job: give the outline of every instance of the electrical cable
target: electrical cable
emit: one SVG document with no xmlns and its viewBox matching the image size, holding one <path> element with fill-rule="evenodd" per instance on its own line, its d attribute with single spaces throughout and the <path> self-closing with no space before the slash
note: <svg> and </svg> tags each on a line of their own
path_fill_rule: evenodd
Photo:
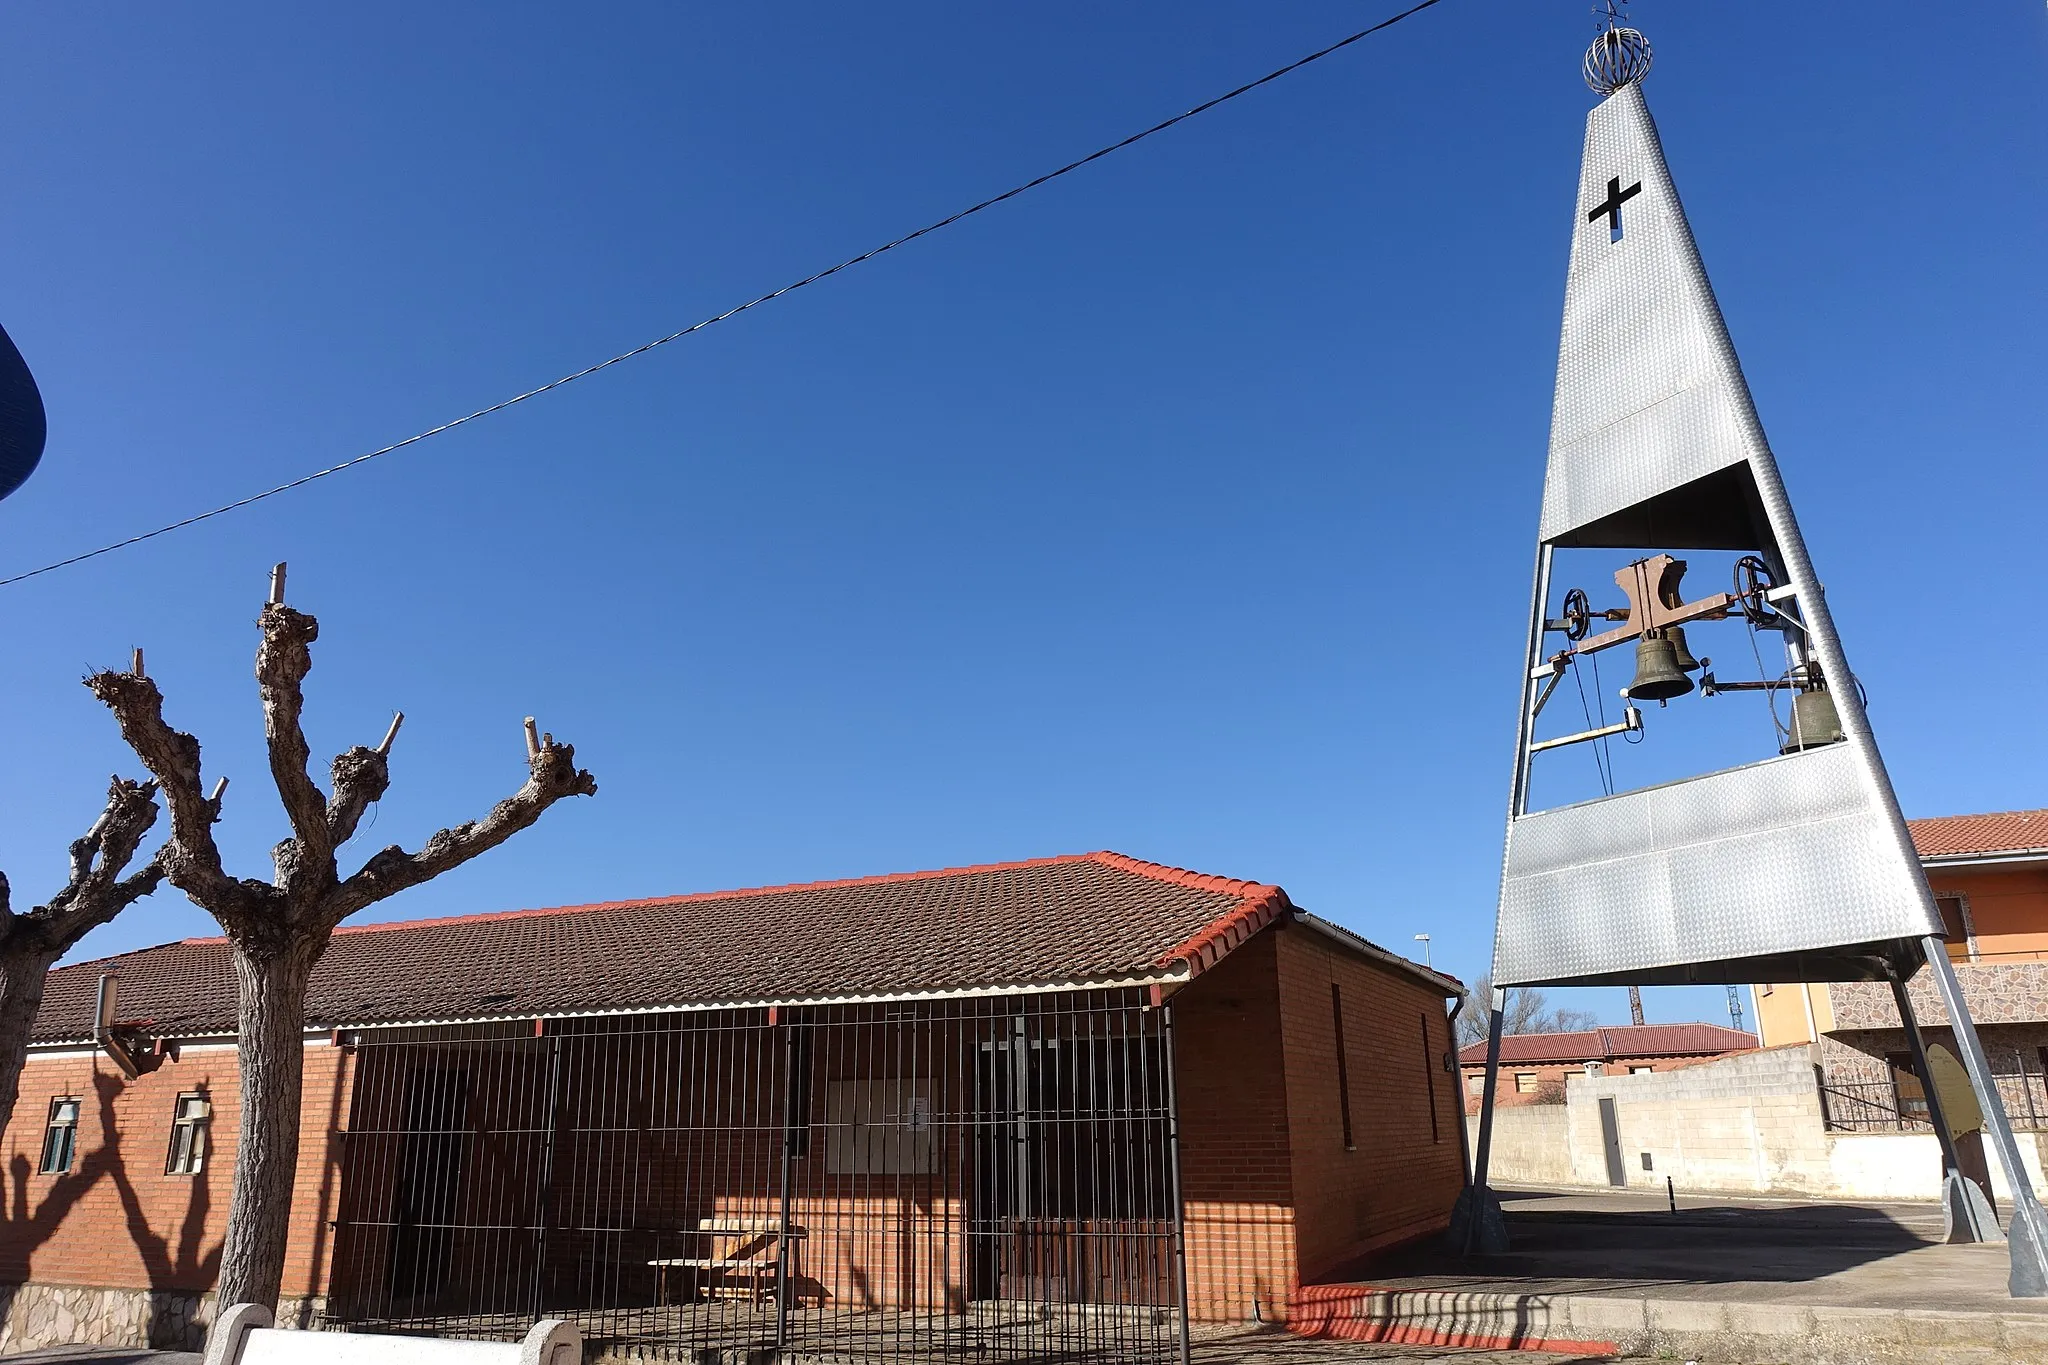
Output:
<svg viewBox="0 0 2048 1365">
<path fill-rule="evenodd" d="M 0 579 L 0 588 L 140 543 L 282 494 L 470 423 L 642 355 L 922 238 L 1073 172 L 1332 55 L 1441 2 L 1422 0 L 1410 7 L 1264 75 L 1053 170 L 872 249 L 655 340 L 404 439 L 243 498 L 107 545 Z"/>
<path fill-rule="evenodd" d="M 1587 698 L 1583 673 L 1577 666 L 1578 656 L 1574 656 L 1571 661 L 1574 679 L 1581 701 L 1585 727 L 1589 731 L 1594 728 L 1592 709 Z M 1602 761 L 1600 745 L 1595 742 L 1588 746 L 1594 759 L 1603 794 L 1611 793 L 1611 784 Z"/>
<path fill-rule="evenodd" d="M 1753 654 L 1757 664 L 1759 678 L 1765 681 L 1765 695 L 1775 734 L 1775 742 L 1781 745 L 1790 738 L 1790 731 L 1778 718 L 1775 698 L 1779 683 L 1774 683 L 1768 677 L 1762 663 L 1760 649 L 1757 640 L 1757 627 L 1745 613 L 1744 617 Z"/>
<path fill-rule="evenodd" d="M 1607 737 L 1603 736 L 1594 742 L 1605 760 L 1603 775 L 1606 795 L 1614 795 L 1613 761 Z M 1589 656 L 1593 672 L 1595 702 L 1598 712 L 1600 728 L 1605 728 L 1604 691 L 1600 678 L 1597 653 Z"/>
</svg>

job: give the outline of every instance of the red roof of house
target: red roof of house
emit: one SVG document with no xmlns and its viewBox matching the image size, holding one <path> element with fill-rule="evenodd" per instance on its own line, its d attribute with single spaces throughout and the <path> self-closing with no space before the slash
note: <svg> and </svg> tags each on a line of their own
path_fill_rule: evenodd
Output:
<svg viewBox="0 0 2048 1365">
<path fill-rule="evenodd" d="M 1917 852 L 1926 859 L 2005 854 L 2048 853 L 2048 808 L 1910 820 L 1908 825 Z"/>
<path fill-rule="evenodd" d="M 309 983 L 307 1023 L 316 1027 L 435 1020 L 506 1018 L 670 1007 L 807 1001 L 1179 978 L 1198 974 L 1276 918 L 1297 913 L 1281 887 L 1195 873 L 1107 852 L 798 885 L 340 928 Z M 98 976 L 117 975 L 119 1018 L 160 1036 L 185 1037 L 233 1032 L 236 1012 L 229 948 L 224 938 L 202 938 L 167 944 L 51 972 L 33 1035 L 43 1041 L 89 1037 Z"/>
<path fill-rule="evenodd" d="M 1707 1023 L 1624 1025 L 1584 1031 L 1509 1035 L 1502 1038 L 1502 1062 L 1517 1064 L 1568 1064 L 1636 1057 L 1713 1055 L 1755 1049 L 1759 1042 L 1754 1034 Z M 1484 1064 L 1487 1045 L 1482 1040 L 1460 1050 L 1461 1064 Z"/>
</svg>

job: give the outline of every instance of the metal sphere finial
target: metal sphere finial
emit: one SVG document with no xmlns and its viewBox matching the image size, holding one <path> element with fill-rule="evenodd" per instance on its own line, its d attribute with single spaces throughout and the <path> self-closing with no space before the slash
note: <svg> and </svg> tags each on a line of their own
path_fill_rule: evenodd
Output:
<svg viewBox="0 0 2048 1365">
<path fill-rule="evenodd" d="M 1642 33 L 1632 28 L 1614 26 L 1602 31 L 1586 52 L 1583 63 L 1584 78 L 1589 88 L 1602 95 L 1610 94 L 1631 83 L 1640 82 L 1650 70 L 1653 59 L 1652 47 Z"/>
</svg>

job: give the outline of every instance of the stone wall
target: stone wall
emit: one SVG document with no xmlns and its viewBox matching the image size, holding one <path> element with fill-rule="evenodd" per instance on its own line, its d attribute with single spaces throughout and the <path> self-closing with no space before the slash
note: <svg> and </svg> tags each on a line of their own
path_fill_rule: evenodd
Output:
<svg viewBox="0 0 2048 1365">
<path fill-rule="evenodd" d="M 1979 1026 L 1989 1025 L 2048 1021 L 2048 962 L 1982 963 L 1957 962 L 1954 967 L 1973 1021 Z M 1827 988 L 1837 1029 L 1881 1029 L 1902 1027 L 1890 985 L 1882 982 L 1831 983 Z M 1931 971 L 1922 970 L 1908 983 L 1908 994 L 1922 1027 L 1948 1024 L 1948 1015 L 1936 996 Z"/>
<path fill-rule="evenodd" d="M 76 1344 L 196 1351 L 202 1349 L 215 1312 L 215 1296 L 210 1292 L 132 1289 L 30 1282 L 0 1286 L 0 1356 L 38 1348 Z M 321 1326 L 325 1301 L 319 1297 L 281 1298 L 277 1320 L 279 1326 L 310 1328 Z"/>
</svg>

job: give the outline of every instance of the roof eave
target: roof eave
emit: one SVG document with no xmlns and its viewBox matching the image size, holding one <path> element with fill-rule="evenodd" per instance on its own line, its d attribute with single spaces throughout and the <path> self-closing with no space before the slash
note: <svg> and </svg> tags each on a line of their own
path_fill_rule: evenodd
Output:
<svg viewBox="0 0 2048 1365">
<path fill-rule="evenodd" d="M 1936 855 L 1921 855 L 1921 862 L 1927 869 L 1945 869 L 1976 866 L 2005 866 L 2035 863 L 2048 863 L 2048 848 L 2030 848 L 2014 850 L 1992 850 Z"/>
<path fill-rule="evenodd" d="M 1420 981 L 1447 999 L 1463 999 L 1468 993 L 1467 988 L 1457 979 L 1400 956 L 1331 921 L 1297 908 L 1294 912 L 1294 921 L 1321 934 L 1345 947 Z"/>
</svg>

